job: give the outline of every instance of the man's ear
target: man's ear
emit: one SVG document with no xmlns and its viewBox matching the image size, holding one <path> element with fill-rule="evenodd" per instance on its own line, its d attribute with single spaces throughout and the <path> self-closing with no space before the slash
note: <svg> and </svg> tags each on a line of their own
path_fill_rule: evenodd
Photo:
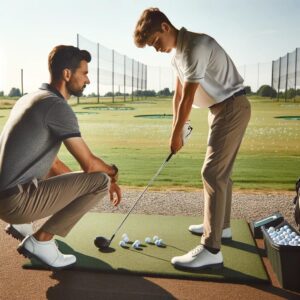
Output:
<svg viewBox="0 0 300 300">
<path fill-rule="evenodd" d="M 164 22 L 162 22 L 161 27 L 162 32 L 169 32 L 170 30 L 170 25 L 168 23 Z"/>
<path fill-rule="evenodd" d="M 67 82 L 69 82 L 72 74 L 71 70 L 66 68 L 66 69 L 63 70 L 62 75 L 63 79 Z"/>
</svg>

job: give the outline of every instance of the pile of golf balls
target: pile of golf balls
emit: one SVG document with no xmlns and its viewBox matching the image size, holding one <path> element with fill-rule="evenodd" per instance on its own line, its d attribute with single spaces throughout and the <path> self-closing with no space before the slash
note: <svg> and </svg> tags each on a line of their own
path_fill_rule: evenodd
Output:
<svg viewBox="0 0 300 300">
<path fill-rule="evenodd" d="M 163 247 L 165 245 L 163 240 L 161 239 L 156 235 L 151 239 L 150 237 L 146 237 L 145 239 L 145 243 L 148 244 L 152 244 L 152 243 L 159 247 Z M 124 247 L 128 247 L 128 242 L 129 244 L 130 240 L 127 234 L 125 232 L 122 236 L 122 240 L 119 242 L 119 246 Z M 131 247 L 135 249 L 137 249 L 141 247 L 141 242 L 140 240 L 136 240 L 132 243 Z"/>
<path fill-rule="evenodd" d="M 288 225 L 285 225 L 281 227 L 276 229 L 274 227 L 270 227 L 266 230 L 274 243 L 280 245 L 299 246 L 300 246 L 300 235 L 291 229 Z"/>
<path fill-rule="evenodd" d="M 122 240 L 119 242 L 119 246 L 124 247 L 126 247 L 128 242 L 129 242 L 129 238 L 127 234 L 125 232 L 122 236 Z"/>
</svg>

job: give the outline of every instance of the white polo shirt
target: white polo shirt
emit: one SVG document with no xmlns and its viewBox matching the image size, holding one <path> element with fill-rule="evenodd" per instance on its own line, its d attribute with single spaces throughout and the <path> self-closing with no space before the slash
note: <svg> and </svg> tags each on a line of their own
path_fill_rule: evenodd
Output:
<svg viewBox="0 0 300 300">
<path fill-rule="evenodd" d="M 238 91 L 244 88 L 243 83 L 243 79 L 238 72 L 233 62 L 221 46 L 211 37 L 205 34 L 196 33 L 187 31 L 185 28 L 181 28 L 178 34 L 177 40 L 176 53 L 172 60 L 172 64 L 179 79 L 182 85 L 185 82 L 198 82 L 199 86 L 196 91 L 193 104 L 193 107 L 204 108 L 209 107 L 215 104 L 223 101 Z"/>
</svg>

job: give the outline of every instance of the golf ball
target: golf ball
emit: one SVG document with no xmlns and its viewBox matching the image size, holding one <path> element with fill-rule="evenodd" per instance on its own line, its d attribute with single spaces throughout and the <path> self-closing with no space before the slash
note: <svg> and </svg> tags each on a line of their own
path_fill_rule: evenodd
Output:
<svg viewBox="0 0 300 300">
<path fill-rule="evenodd" d="M 154 237 L 153 235 L 153 240 L 154 242 L 159 239 L 159 237 L 155 235 Z"/>
<path fill-rule="evenodd" d="M 162 239 L 159 239 L 159 243 L 161 247 L 164 243 Z"/>
<path fill-rule="evenodd" d="M 124 236 L 126 237 L 123 237 L 123 241 L 126 243 L 130 242 L 129 241 L 129 240 L 128 236 Z"/>
<path fill-rule="evenodd" d="M 136 240 L 132 245 L 133 248 L 139 248 L 141 243 L 139 240 Z"/>
<path fill-rule="evenodd" d="M 161 244 L 159 239 L 158 239 L 154 242 L 156 246 L 161 246 L 163 244 Z"/>
<path fill-rule="evenodd" d="M 127 237 L 129 236 L 125 233 L 122 234 L 122 237 L 123 241 L 125 237 Z"/>
<path fill-rule="evenodd" d="M 122 239 L 119 243 L 119 246 L 124 247 L 127 245 L 125 243 Z"/>
<path fill-rule="evenodd" d="M 146 237 L 145 239 L 145 243 L 149 244 L 150 242 L 151 244 L 151 238 L 150 237 Z"/>
</svg>

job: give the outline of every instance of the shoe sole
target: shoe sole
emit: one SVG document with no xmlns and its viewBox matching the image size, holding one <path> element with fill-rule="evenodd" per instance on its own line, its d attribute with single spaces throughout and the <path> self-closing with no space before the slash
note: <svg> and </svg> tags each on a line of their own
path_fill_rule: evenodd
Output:
<svg viewBox="0 0 300 300">
<path fill-rule="evenodd" d="M 191 267 L 183 266 L 176 264 L 173 265 L 175 268 L 183 270 L 187 270 L 191 271 L 195 270 L 196 271 L 209 269 L 212 270 L 218 270 L 223 268 L 224 266 L 224 264 L 223 263 L 220 263 L 216 264 L 212 264 L 199 267 Z"/>
<path fill-rule="evenodd" d="M 5 232 L 9 235 L 18 240 L 21 241 L 25 238 L 20 232 L 16 230 L 13 226 L 10 225 L 5 228 Z"/>
<path fill-rule="evenodd" d="M 42 265 L 53 271 L 58 271 L 68 269 L 72 267 L 76 264 L 76 262 L 72 264 L 66 266 L 60 267 L 54 267 L 49 265 L 43 261 L 38 257 L 33 254 L 25 248 L 23 246 L 19 246 L 17 249 L 18 253 L 22 255 L 26 258 L 32 259 L 33 258 L 40 262 Z"/>
<path fill-rule="evenodd" d="M 204 233 L 200 233 L 189 230 L 189 232 L 193 234 L 198 236 L 202 236 L 203 234 Z M 221 237 L 222 240 L 232 240 L 232 236 L 230 237 Z"/>
</svg>

